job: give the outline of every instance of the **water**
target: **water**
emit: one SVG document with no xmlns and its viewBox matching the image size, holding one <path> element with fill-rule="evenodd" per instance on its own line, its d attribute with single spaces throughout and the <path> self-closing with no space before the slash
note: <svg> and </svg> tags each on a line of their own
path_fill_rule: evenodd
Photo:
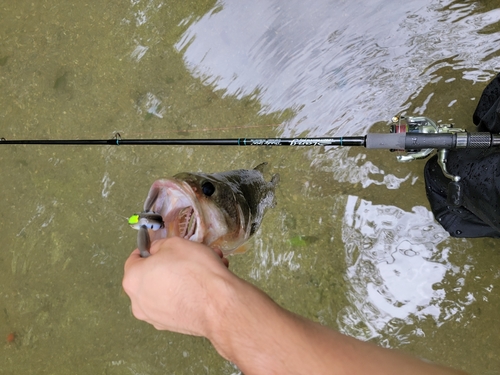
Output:
<svg viewBox="0 0 500 375">
<path fill-rule="evenodd" d="M 206 340 L 159 331 L 131 317 L 128 299 L 121 290 L 122 266 L 135 244 L 136 232 L 128 228 L 126 218 L 140 208 L 153 180 L 182 171 L 216 171 L 251 167 L 268 160 L 271 173 L 281 173 L 277 208 L 269 211 L 247 254 L 230 257 L 232 271 L 262 288 L 283 306 L 345 333 L 479 374 L 495 374 L 500 372 L 498 322 L 500 276 L 498 239 L 461 240 L 450 238 L 433 219 L 424 192 L 423 161 L 398 165 L 392 153 L 354 148 L 313 149 L 309 148 L 1 146 L 2 193 L 0 227 L 3 249 L 0 256 L 0 358 L 0 373 L 49 374 L 165 374 L 234 374 L 239 370 L 219 357 Z M 312 2 L 257 1 L 243 5 L 236 1 L 145 1 L 98 4 L 50 0 L 43 2 L 3 2 L 0 14 L 0 136 L 7 138 L 111 138 L 117 131 L 124 137 L 232 137 L 296 135 L 361 135 L 372 129 L 383 133 L 388 119 L 398 113 L 420 114 L 472 130 L 471 116 L 486 82 L 500 71 L 499 14 L 494 1 L 388 1 Z M 14 343 L 4 340 L 10 332 L 15 332 Z"/>
</svg>

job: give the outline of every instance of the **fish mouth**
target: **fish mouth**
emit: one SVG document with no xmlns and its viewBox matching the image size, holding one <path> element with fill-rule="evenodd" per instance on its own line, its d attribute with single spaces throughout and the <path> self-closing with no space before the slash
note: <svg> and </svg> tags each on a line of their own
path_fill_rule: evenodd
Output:
<svg viewBox="0 0 500 375">
<path fill-rule="evenodd" d="M 196 213 L 192 206 L 181 209 L 177 217 L 178 221 L 179 236 L 185 238 L 189 239 L 196 234 L 197 226 L 197 221 L 198 221 Z"/>
<path fill-rule="evenodd" d="M 144 206 L 146 210 L 153 211 L 161 215 L 165 224 L 165 228 L 161 230 L 149 232 L 153 241 L 160 238 L 179 237 L 198 242 L 203 242 L 204 225 L 198 200 L 195 194 L 189 185 L 183 181 L 172 179 L 164 179 L 156 181 L 152 185 Z"/>
</svg>

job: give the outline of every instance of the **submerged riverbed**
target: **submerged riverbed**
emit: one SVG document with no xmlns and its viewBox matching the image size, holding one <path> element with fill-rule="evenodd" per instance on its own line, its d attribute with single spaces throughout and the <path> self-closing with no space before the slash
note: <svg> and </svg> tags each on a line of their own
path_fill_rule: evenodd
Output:
<svg viewBox="0 0 500 375">
<path fill-rule="evenodd" d="M 218 356 L 207 340 L 157 330 L 131 317 L 129 300 L 120 287 L 124 262 L 135 246 L 136 232 L 128 227 L 127 217 L 140 210 L 152 181 L 184 171 L 218 172 L 269 163 L 269 173 L 282 176 L 276 194 L 278 205 L 268 212 L 247 253 L 230 257 L 232 271 L 260 287 L 284 307 L 350 335 L 478 374 L 499 373 L 500 253 L 497 239 L 452 239 L 433 219 L 425 194 L 423 175 L 425 160 L 401 165 L 389 151 L 348 148 L 189 146 L 0 146 L 1 188 L 0 316 L 1 356 L 0 373 L 47 374 L 239 374 L 238 369 Z M 9 139 L 109 139 L 119 132 L 123 138 L 213 138 L 363 135 L 370 131 L 385 132 L 391 116 L 400 113 L 422 115 L 474 131 L 471 116 L 486 83 L 500 71 L 500 12 L 493 1 L 336 1 L 317 0 L 310 2 L 260 0 L 245 4 L 235 1 L 187 1 L 139 0 L 91 3 L 48 0 L 5 2 L 0 6 L 0 136 Z"/>
</svg>

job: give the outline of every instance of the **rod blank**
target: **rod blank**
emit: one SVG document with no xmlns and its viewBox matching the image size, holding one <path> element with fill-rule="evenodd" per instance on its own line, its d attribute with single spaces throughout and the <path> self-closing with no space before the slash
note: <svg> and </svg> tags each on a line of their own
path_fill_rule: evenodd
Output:
<svg viewBox="0 0 500 375">
<path fill-rule="evenodd" d="M 113 139 L 61 140 L 7 140 L 0 137 L 0 145 L 114 145 L 118 146 L 125 145 L 140 145 L 144 146 L 165 145 L 184 145 L 193 146 L 197 145 L 208 146 L 361 146 L 371 149 L 408 150 L 419 150 L 432 148 L 439 149 L 472 148 L 488 148 L 494 146 L 500 146 L 500 135 L 487 133 L 467 133 L 392 133 L 386 134 L 370 133 L 365 136 L 308 138 L 243 138 L 221 139 L 123 139 L 117 134 Z"/>
<path fill-rule="evenodd" d="M 117 137 L 105 140 L 93 140 L 89 139 L 85 140 L 7 140 L 3 138 L 0 141 L 0 145 L 5 144 L 18 145 L 22 144 L 27 145 L 149 145 L 193 145 L 216 146 L 365 146 L 366 136 L 359 136 L 357 137 L 310 138 L 244 138 L 222 139 L 124 139 Z"/>
</svg>

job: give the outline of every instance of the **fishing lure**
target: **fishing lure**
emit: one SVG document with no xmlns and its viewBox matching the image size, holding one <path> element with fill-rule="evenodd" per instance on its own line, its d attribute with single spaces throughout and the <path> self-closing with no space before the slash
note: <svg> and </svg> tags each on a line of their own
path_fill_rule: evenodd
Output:
<svg viewBox="0 0 500 375">
<path fill-rule="evenodd" d="M 140 252 L 140 256 L 144 258 L 150 256 L 150 250 L 151 242 L 148 230 L 156 231 L 165 227 L 163 219 L 161 215 L 154 212 L 148 211 L 150 212 L 142 212 L 131 216 L 128 221 L 129 225 L 134 229 L 138 230 L 137 244 Z"/>
</svg>

